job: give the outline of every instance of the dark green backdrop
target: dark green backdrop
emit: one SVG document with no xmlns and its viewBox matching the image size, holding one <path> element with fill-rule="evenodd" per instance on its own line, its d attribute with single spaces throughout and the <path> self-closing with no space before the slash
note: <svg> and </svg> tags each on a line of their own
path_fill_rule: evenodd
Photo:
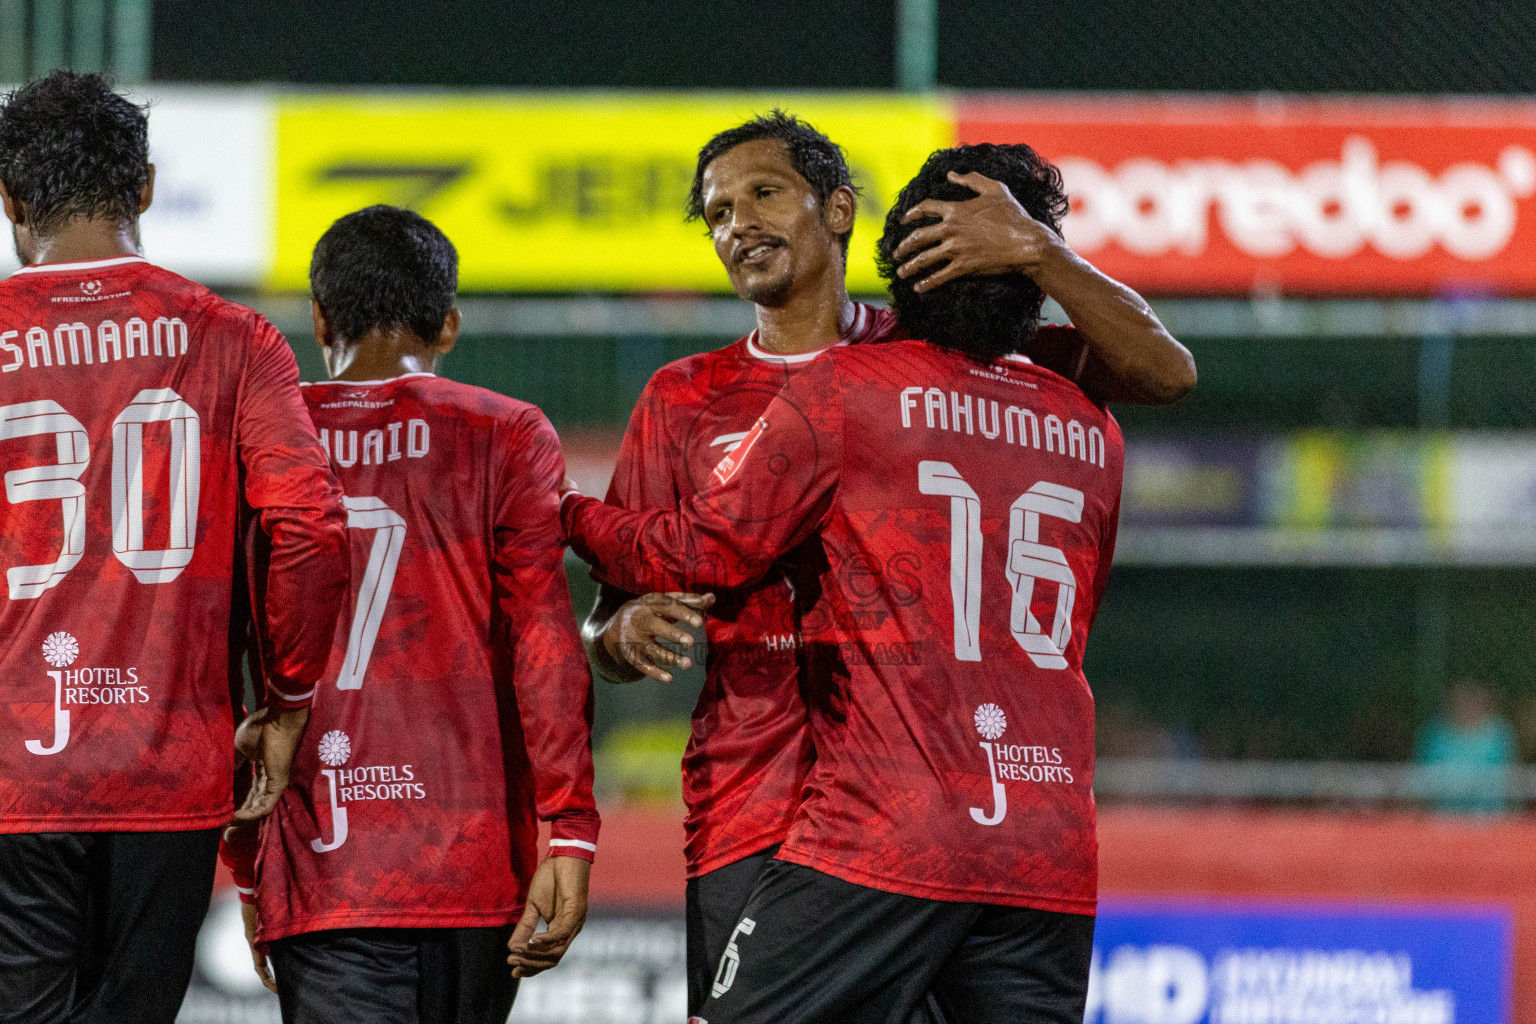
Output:
<svg viewBox="0 0 1536 1024">
<path fill-rule="evenodd" d="M 428 2 L 368 4 L 330 0 L 264 0 L 260 3 L 220 3 L 213 0 L 155 0 L 153 71 L 160 80 L 539 87 L 888 88 L 895 82 L 895 0 L 820 2 L 582 0 L 578 3 Z M 958 88 L 1513 93 L 1536 91 L 1536 4 L 1515 0 L 1458 2 L 1360 0 L 1106 0 L 938 0 L 939 83 Z"/>
</svg>

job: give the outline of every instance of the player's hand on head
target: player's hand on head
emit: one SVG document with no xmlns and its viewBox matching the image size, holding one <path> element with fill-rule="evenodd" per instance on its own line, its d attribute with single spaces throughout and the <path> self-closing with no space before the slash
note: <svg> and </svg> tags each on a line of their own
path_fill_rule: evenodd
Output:
<svg viewBox="0 0 1536 1024">
<path fill-rule="evenodd" d="M 1003 183 L 974 172 L 963 174 L 949 172 L 948 179 L 976 191 L 976 198 L 960 201 L 924 200 L 905 213 L 903 224 L 937 217 L 937 222 L 918 227 L 905 238 L 892 254 L 899 262 L 897 273 L 902 279 L 915 279 L 914 290 L 925 292 L 961 277 L 1019 273 L 1030 274 L 1048 255 L 1066 246 L 1058 234 L 1029 214 Z"/>
<path fill-rule="evenodd" d="M 508 942 L 509 955 L 508 960 L 514 978 L 530 977 L 557 965 L 583 927 L 587 913 L 590 862 L 579 858 L 549 855 L 540 865 L 531 884 L 526 907 Z M 545 932 L 535 932 L 541 919 L 548 922 Z"/>
<path fill-rule="evenodd" d="M 255 904 L 242 902 L 241 907 L 245 936 L 252 955 L 255 970 L 263 985 L 275 994 L 277 990 L 267 955 L 265 943 L 258 942 L 256 936 L 260 921 L 258 909 Z"/>
<path fill-rule="evenodd" d="M 253 779 L 251 789 L 244 803 L 234 814 L 235 822 L 252 822 L 262 819 L 275 808 L 279 798 L 288 785 L 292 763 L 309 717 L 309 708 L 272 712 L 259 724 L 259 736 L 252 755 Z"/>
<path fill-rule="evenodd" d="M 629 665 L 642 674 L 663 682 L 672 682 L 671 669 L 688 669 L 692 664 L 691 658 L 662 646 L 664 642 L 691 648 L 695 637 L 685 629 L 703 629 L 704 613 L 715 601 L 714 594 L 647 593 L 625 603 L 614 616 L 601 636 L 604 647 L 615 662 Z"/>
</svg>

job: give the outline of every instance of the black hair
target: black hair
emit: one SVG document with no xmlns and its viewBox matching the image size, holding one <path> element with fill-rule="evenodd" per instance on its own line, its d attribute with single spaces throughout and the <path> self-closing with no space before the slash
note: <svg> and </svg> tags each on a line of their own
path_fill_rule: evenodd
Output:
<svg viewBox="0 0 1536 1024">
<path fill-rule="evenodd" d="M 700 151 L 687 203 L 687 218 L 690 222 L 704 217 L 703 178 L 708 165 L 719 156 L 741 144 L 764 139 L 778 140 L 786 146 L 792 167 L 810 186 L 820 205 L 824 205 L 830 196 L 841 187 L 858 193 L 842 149 L 809 123 L 776 108 L 767 114 L 758 116 L 738 126 L 715 134 Z M 851 230 L 839 237 L 845 259 L 851 240 Z"/>
<path fill-rule="evenodd" d="M 109 218 L 124 226 L 137 223 L 141 194 L 149 178 L 147 111 L 116 92 L 105 76 L 58 70 L 8 94 L 0 102 L 0 181 L 12 198 L 22 204 L 27 226 L 36 235 L 49 235 L 74 217 Z"/>
<path fill-rule="evenodd" d="M 974 190 L 947 180 L 948 172 L 978 173 L 1003 183 L 1031 216 L 1058 232 L 1069 205 L 1059 170 L 1027 145 L 977 144 L 936 151 L 901 192 L 887 216 L 877 255 L 878 271 L 889 284 L 892 307 L 907 336 L 924 339 L 986 363 L 1024 348 L 1036 332 L 1045 295 L 1033 280 L 1021 274 L 959 278 L 922 295 L 913 288 L 917 279 L 898 278 L 894 251 L 913 230 L 937 221 L 929 217 L 902 224 L 903 216 L 922 200 L 963 201 L 976 197 Z M 946 265 L 940 261 L 929 273 Z"/>
<path fill-rule="evenodd" d="M 435 343 L 454 304 L 458 279 L 458 254 L 452 243 L 435 225 L 411 210 L 380 204 L 351 213 L 335 221 L 317 243 L 309 270 L 312 295 L 340 341 L 354 341 L 375 329 L 406 329 L 427 344 Z"/>
</svg>

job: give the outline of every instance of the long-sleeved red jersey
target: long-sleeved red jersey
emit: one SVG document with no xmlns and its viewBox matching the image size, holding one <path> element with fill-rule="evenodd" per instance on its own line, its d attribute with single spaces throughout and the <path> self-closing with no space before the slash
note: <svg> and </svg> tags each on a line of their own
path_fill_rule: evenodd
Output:
<svg viewBox="0 0 1536 1024">
<path fill-rule="evenodd" d="M 277 330 L 253 312 L 138 257 L 27 267 L 0 284 L 0 465 L 7 493 L 0 507 L 0 563 L 7 579 L 0 624 L 0 832 L 87 830 L 191 830 L 222 825 L 232 813 L 232 735 L 229 640 L 242 494 L 271 538 L 271 557 L 265 597 L 270 626 L 265 657 L 271 701 L 290 707 L 306 705 L 327 658 L 346 583 L 345 521 L 341 498 L 300 396 L 294 355 Z"/>
<path fill-rule="evenodd" d="M 814 753 L 800 681 L 800 651 L 804 622 L 790 579 L 806 569 L 795 564 L 792 553 L 759 580 L 745 587 L 718 590 L 716 604 L 706 617 L 705 685 L 693 712 L 691 734 L 682 764 L 688 876 L 707 873 L 782 842 L 787 836 Z M 630 509 L 675 509 L 681 500 L 707 488 L 714 465 L 736 447 L 789 378 L 809 365 L 820 351 L 784 357 L 759 349 L 754 333 L 724 348 L 687 357 L 659 369 L 642 393 L 625 432 L 607 502 Z M 895 319 L 884 309 L 859 304 L 841 343 L 866 343 L 890 337 Z"/>
<path fill-rule="evenodd" d="M 508 923 L 520 915 L 537 859 L 538 818 L 552 821 L 551 853 L 592 859 L 600 826 L 592 792 L 590 672 L 574 619 L 562 562 L 556 492 L 565 471 L 558 438 L 538 408 L 482 389 L 419 373 L 379 382 L 306 384 L 303 394 L 344 488 L 352 555 L 352 601 L 336 628 L 331 662 L 317 692 L 290 786 L 262 830 L 254 880 L 238 847 L 224 851 L 242 887 L 255 881 L 264 939 L 343 927 L 473 927 Z"/>
<path fill-rule="evenodd" d="M 831 695 L 816 727 L 817 761 L 808 778 L 807 796 L 779 856 L 873 888 L 923 897 L 1091 914 L 1096 904 L 1096 844 L 1093 809 L 1093 700 L 1081 668 L 1087 635 L 1108 575 L 1117 524 L 1124 445 L 1114 419 L 1065 379 L 1016 356 L 985 366 L 919 340 L 830 350 L 790 381 L 739 444 L 713 471 L 713 485 L 669 512 L 632 512 L 568 493 L 562 509 L 567 535 L 605 580 L 629 590 L 697 589 L 709 582 L 744 585 L 785 552 L 818 535 L 827 562 L 820 579 L 833 617 L 831 640 L 808 652 L 816 687 Z"/>
</svg>

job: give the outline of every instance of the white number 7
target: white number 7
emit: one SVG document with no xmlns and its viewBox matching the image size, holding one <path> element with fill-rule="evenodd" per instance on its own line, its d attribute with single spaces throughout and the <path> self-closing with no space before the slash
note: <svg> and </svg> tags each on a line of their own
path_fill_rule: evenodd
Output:
<svg viewBox="0 0 1536 1024">
<path fill-rule="evenodd" d="M 375 530 L 367 568 L 355 589 L 356 601 L 345 660 L 336 684 L 339 689 L 357 689 L 362 686 L 386 606 L 389 599 L 406 532 L 405 520 L 376 497 L 344 497 L 349 529 Z"/>
<path fill-rule="evenodd" d="M 1040 480 L 1016 500 L 1010 510 L 1009 553 L 1005 570 L 1013 595 L 1010 613 L 1010 633 L 1036 666 L 1045 669 L 1065 669 L 1069 664 L 1063 655 L 1071 638 L 1071 616 L 1075 600 L 1076 581 L 1061 549 L 1039 543 L 1040 515 L 1047 515 L 1074 523 L 1080 522 L 1085 503 L 1082 491 Z M 951 590 L 954 613 L 954 656 L 961 661 L 981 661 L 979 633 L 983 539 L 980 528 L 981 508 L 976 492 L 950 463 L 938 461 L 919 462 L 919 491 L 951 497 Z M 1050 634 L 1046 634 L 1030 610 L 1037 578 L 1059 583 L 1056 612 Z"/>
</svg>

